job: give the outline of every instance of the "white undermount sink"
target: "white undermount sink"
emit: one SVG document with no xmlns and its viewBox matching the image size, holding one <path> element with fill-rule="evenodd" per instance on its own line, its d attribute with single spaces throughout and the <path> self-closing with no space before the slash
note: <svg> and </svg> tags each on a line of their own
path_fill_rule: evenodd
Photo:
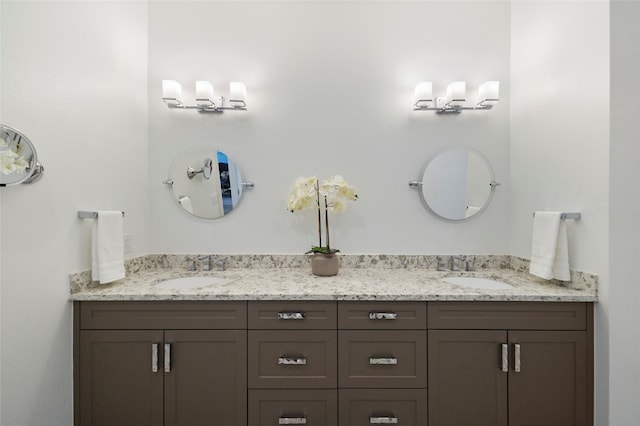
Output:
<svg viewBox="0 0 640 426">
<path fill-rule="evenodd" d="M 451 284 L 462 287 L 475 289 L 498 290 L 512 289 L 514 287 L 512 285 L 499 281 L 494 280 L 489 278 L 477 277 L 470 277 L 459 276 L 455 277 L 446 277 L 442 279 L 442 281 Z"/>
<path fill-rule="evenodd" d="M 226 278 L 211 276 L 188 276 L 186 277 L 180 277 L 166 280 L 156 284 L 156 288 L 165 289 L 191 289 L 216 285 L 220 285 L 225 283 L 229 280 Z"/>
</svg>

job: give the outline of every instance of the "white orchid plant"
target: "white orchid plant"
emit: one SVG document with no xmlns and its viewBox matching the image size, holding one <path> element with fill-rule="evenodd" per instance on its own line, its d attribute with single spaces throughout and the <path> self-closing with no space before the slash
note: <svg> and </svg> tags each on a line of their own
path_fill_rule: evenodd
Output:
<svg viewBox="0 0 640 426">
<path fill-rule="evenodd" d="M 29 166 L 29 160 L 23 156 L 23 147 L 20 143 L 13 145 L 8 141 L 1 137 L 0 138 L 0 172 L 5 175 L 15 173 L 24 172 Z"/>
<path fill-rule="evenodd" d="M 314 253 L 333 254 L 340 251 L 330 246 L 329 218 L 329 211 L 336 212 L 341 212 L 345 210 L 348 202 L 357 200 L 358 196 L 354 187 L 350 186 L 340 175 L 335 175 L 326 180 L 320 182 L 316 176 L 307 178 L 298 178 L 291 189 L 289 195 L 287 206 L 289 211 L 294 212 L 313 208 L 317 209 L 318 219 L 318 245 L 311 248 L 307 253 Z M 323 245 L 322 234 L 322 217 L 324 211 L 325 233 L 325 245 Z"/>
</svg>

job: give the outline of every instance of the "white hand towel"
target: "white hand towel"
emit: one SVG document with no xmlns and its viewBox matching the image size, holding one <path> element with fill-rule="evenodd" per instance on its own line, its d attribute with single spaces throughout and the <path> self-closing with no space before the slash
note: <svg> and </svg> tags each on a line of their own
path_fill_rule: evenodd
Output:
<svg viewBox="0 0 640 426">
<path fill-rule="evenodd" d="M 536 212 L 534 217 L 532 243 L 532 249 L 530 267 L 530 273 L 545 279 L 549 280 L 553 278 L 563 281 L 570 281 L 570 275 L 566 223 L 561 218 L 561 212 Z"/>
<path fill-rule="evenodd" d="M 98 281 L 102 284 L 108 283 L 125 277 L 124 260 L 123 227 L 123 216 L 121 211 L 98 211 L 98 217 L 94 219 L 92 238 L 92 280 Z"/>
</svg>

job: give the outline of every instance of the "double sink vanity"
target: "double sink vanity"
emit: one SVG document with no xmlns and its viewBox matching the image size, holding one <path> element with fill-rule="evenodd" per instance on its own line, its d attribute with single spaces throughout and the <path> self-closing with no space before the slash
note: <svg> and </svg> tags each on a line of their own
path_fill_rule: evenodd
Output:
<svg viewBox="0 0 640 426">
<path fill-rule="evenodd" d="M 74 306 L 74 387 L 75 425 L 216 425 L 233 426 L 299 425 L 354 426 L 382 424 L 448 426 L 502 425 L 593 426 L 593 303 L 597 301 L 597 277 L 576 271 L 569 286 L 529 276 L 525 260 L 506 256 L 470 256 L 474 271 L 436 270 L 449 256 L 351 255 L 341 256 L 342 268 L 336 277 L 313 277 L 306 256 L 228 255 L 226 270 L 189 271 L 196 257 L 176 255 L 151 255 L 129 261 L 127 279 L 105 286 L 91 284 L 86 272 L 71 275 L 71 296 Z"/>
</svg>

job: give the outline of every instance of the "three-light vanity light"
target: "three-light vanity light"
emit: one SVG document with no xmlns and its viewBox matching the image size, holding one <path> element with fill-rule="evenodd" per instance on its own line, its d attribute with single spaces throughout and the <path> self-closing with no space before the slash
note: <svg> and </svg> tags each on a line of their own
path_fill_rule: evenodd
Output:
<svg viewBox="0 0 640 426">
<path fill-rule="evenodd" d="M 241 82 L 231 82 L 229 86 L 229 99 L 227 100 L 221 96 L 215 96 L 213 85 L 208 81 L 196 81 L 195 85 L 196 93 L 195 105 L 184 105 L 182 98 L 182 86 L 177 81 L 171 80 L 162 80 L 162 99 L 169 108 L 186 109 L 196 109 L 200 112 L 221 112 L 225 110 L 246 110 L 246 86 Z"/>
<path fill-rule="evenodd" d="M 432 82 L 421 82 L 416 86 L 414 94 L 414 110 L 432 110 L 438 113 L 459 113 L 463 110 L 488 110 L 498 103 L 499 99 L 499 81 L 488 81 L 481 84 L 478 89 L 478 100 L 475 106 L 465 106 L 466 98 L 466 81 L 454 81 L 448 85 L 446 95 L 441 97 L 433 98 Z"/>
</svg>

